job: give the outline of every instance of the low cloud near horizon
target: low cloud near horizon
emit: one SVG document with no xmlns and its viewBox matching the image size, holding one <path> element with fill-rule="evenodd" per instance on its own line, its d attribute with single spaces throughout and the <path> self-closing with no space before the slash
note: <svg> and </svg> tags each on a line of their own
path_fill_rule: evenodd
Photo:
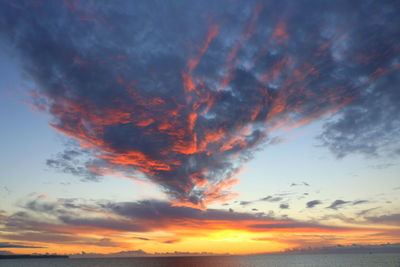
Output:
<svg viewBox="0 0 400 267">
<path fill-rule="evenodd" d="M 1 216 L 0 221 L 3 226 L 1 237 L 12 241 L 3 243 L 4 247 L 41 247 L 53 244 L 80 245 L 99 247 L 114 247 L 127 248 L 131 246 L 122 237 L 129 233 L 132 239 L 142 243 L 144 242 L 170 244 L 184 242 L 188 238 L 195 237 L 200 230 L 202 235 L 211 237 L 222 229 L 228 229 L 257 236 L 271 235 L 276 236 L 276 242 L 290 242 L 298 247 L 305 246 L 311 242 L 315 245 L 334 240 L 341 236 L 345 237 L 350 233 L 357 235 L 371 236 L 371 243 L 375 234 L 387 233 L 393 235 L 393 229 L 380 226 L 385 224 L 389 226 L 398 218 L 397 214 L 385 217 L 365 217 L 370 227 L 359 227 L 356 222 L 353 226 L 340 226 L 319 223 L 315 221 L 304 221 L 283 217 L 267 215 L 260 213 L 238 212 L 228 209 L 216 209 L 200 210 L 195 208 L 172 206 L 170 202 L 150 199 L 132 202 L 90 201 L 79 199 L 62 199 L 52 200 L 45 198 L 35 198 L 21 203 L 21 211 Z M 168 231 L 168 236 L 156 236 L 150 233 Z M 11 242 L 22 242 L 36 244 L 31 246 Z M 292 233 L 297 233 L 299 238 L 293 238 Z M 285 239 L 287 232 L 291 235 Z M 91 236 L 94 231 L 97 237 Z M 283 209 L 289 208 L 284 205 Z"/>
</svg>

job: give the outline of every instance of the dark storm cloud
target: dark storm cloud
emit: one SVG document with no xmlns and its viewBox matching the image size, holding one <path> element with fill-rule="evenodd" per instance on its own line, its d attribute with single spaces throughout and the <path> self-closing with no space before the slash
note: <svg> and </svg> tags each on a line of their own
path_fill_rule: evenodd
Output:
<svg viewBox="0 0 400 267">
<path fill-rule="evenodd" d="M 323 203 L 319 200 L 313 200 L 306 203 L 307 208 L 312 208 L 316 206 L 317 205 L 321 204 Z"/>
<path fill-rule="evenodd" d="M 20 53 L 21 65 L 38 87 L 31 93 L 36 107 L 52 115 L 51 127 L 78 141 L 82 149 L 88 151 L 83 159 L 67 151 L 48 161 L 48 165 L 65 172 L 96 180 L 101 175 L 123 175 L 132 178 L 141 175 L 160 186 L 173 201 L 182 205 L 202 207 L 211 202 L 231 199 L 229 188 L 237 181 L 233 178 L 243 163 L 252 158 L 252 152 L 263 144 L 279 142 L 268 134 L 275 129 L 297 127 L 338 111 L 336 119 L 327 123 L 320 137 L 324 144 L 340 157 L 352 152 L 376 154 L 394 145 L 399 127 L 398 53 L 400 29 L 399 7 L 395 1 L 333 1 L 329 2 L 291 1 L 249 1 L 245 4 L 231 1 L 116 1 L 42 1 L 38 6 L 29 1 L 0 1 L 0 33 Z"/>
</svg>

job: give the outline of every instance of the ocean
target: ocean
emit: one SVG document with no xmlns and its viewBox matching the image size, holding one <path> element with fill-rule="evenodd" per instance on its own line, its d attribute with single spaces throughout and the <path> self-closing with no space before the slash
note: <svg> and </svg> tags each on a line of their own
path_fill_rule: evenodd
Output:
<svg viewBox="0 0 400 267">
<path fill-rule="evenodd" d="M 43 259 L 14 259 L 0 260 L 0 266 L 19 267 L 40 267 L 44 266 L 59 267 L 74 266 L 79 267 L 83 266 L 88 267 L 104 267 L 123 266 L 146 267 L 317 267 L 321 266 L 328 267 L 400 267 L 400 254 L 386 253 L 388 254 L 333 254 L 311 255 L 268 255 L 246 256 L 215 256 L 193 257 L 157 257 L 135 258 L 99 258 Z"/>
</svg>

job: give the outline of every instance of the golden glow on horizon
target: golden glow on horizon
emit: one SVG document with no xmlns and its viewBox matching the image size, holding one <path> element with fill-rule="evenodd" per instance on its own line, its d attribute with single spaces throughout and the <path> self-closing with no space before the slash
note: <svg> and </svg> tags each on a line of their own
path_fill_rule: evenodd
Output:
<svg viewBox="0 0 400 267">
<path fill-rule="evenodd" d="M 316 246 L 340 244 L 347 245 L 355 243 L 360 244 L 376 244 L 384 242 L 399 242 L 399 238 L 391 238 L 389 233 L 385 239 L 380 239 L 378 243 L 373 235 L 388 229 L 365 230 L 357 229 L 341 232 L 318 231 L 318 228 L 308 232 L 301 230 L 296 232 L 292 229 L 275 231 L 253 232 L 244 230 L 230 229 L 216 229 L 210 230 L 193 228 L 184 230 L 180 229 L 174 230 L 143 233 L 130 234 L 124 233 L 116 233 L 108 234 L 106 238 L 102 235 L 97 235 L 74 232 L 83 241 L 71 241 L 70 245 L 68 241 L 50 242 L 33 242 L 25 241 L 22 243 L 44 248 L 16 248 L 2 249 L 16 253 L 39 253 L 78 254 L 83 251 L 103 254 L 119 252 L 119 251 L 142 250 L 150 254 L 157 253 L 172 253 L 176 251 L 193 253 L 208 252 L 219 254 L 251 254 L 277 252 L 282 252 L 285 250 L 300 247 Z M 15 240 L 1 240 L 0 242 L 15 242 Z M 90 238 L 98 241 L 98 243 L 87 241 Z"/>
</svg>

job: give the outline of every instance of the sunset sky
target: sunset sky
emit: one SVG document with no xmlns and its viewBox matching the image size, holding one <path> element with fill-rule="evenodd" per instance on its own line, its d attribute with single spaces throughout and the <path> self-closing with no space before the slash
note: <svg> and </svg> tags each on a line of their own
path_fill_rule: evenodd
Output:
<svg viewBox="0 0 400 267">
<path fill-rule="evenodd" d="M 400 243 L 400 15 L 399 1 L 232 1 L 166 1 L 0 0 L 0 202 L 0 253 L 61 253 L 139 251 L 162 253 L 177 251 L 246 254 L 283 251 L 295 248 L 358 244 Z"/>
</svg>

